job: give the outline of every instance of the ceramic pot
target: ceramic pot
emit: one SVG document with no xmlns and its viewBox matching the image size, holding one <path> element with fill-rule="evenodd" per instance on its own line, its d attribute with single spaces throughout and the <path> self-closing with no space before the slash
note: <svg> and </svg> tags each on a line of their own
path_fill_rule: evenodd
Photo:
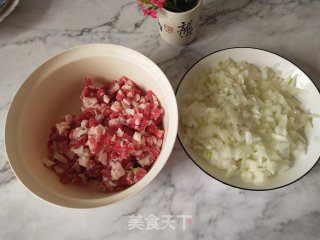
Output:
<svg viewBox="0 0 320 240">
<path fill-rule="evenodd" d="M 160 35 L 163 39 L 163 40 L 169 44 L 176 45 L 182 45 L 187 44 L 193 41 L 197 34 L 199 26 L 199 21 L 200 13 L 202 2 L 202 0 L 199 0 L 195 7 L 185 12 L 173 12 L 163 8 L 159 10 L 159 27 Z"/>
</svg>

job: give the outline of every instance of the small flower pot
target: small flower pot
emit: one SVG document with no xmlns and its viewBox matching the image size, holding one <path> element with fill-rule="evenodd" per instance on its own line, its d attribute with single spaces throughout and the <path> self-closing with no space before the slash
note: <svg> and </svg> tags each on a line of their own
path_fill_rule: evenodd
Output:
<svg viewBox="0 0 320 240">
<path fill-rule="evenodd" d="M 199 0 L 195 7 L 185 12 L 173 12 L 163 8 L 159 10 L 159 21 L 160 35 L 164 41 L 169 44 L 176 45 L 182 45 L 187 44 L 193 41 L 197 34 L 199 26 L 199 21 L 200 13 L 202 2 L 202 0 Z"/>
</svg>

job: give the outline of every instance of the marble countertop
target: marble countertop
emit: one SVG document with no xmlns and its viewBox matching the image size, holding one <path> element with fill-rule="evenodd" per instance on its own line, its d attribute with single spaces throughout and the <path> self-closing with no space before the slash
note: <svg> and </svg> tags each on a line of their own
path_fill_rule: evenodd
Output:
<svg viewBox="0 0 320 240">
<path fill-rule="evenodd" d="M 87 210 L 68 209 L 55 206 L 41 200 L 33 195 L 20 184 L 10 169 L 5 152 L 3 135 L 5 119 L 10 102 L 18 88 L 30 73 L 34 69 L 45 60 L 63 50 L 77 45 L 91 43 L 110 43 L 123 45 L 139 51 L 156 62 L 168 77 L 174 89 L 186 70 L 196 61 L 207 54 L 220 49 L 239 46 L 258 47 L 278 53 L 297 64 L 320 86 L 320 1 L 300 0 L 273 0 L 269 1 L 227 0 L 204 0 L 199 33 L 196 41 L 187 46 L 175 47 L 167 45 L 159 36 L 157 22 L 153 19 L 145 19 L 137 10 L 135 0 L 114 1 L 110 0 L 74 1 L 56 0 L 52 1 L 30 0 L 21 0 L 15 11 L 0 24 L 0 165 L 0 240 L 73 239 L 81 240 L 86 239 L 203 239 L 236 240 L 259 239 L 302 239 L 315 240 L 320 238 L 320 164 L 316 165 L 311 172 L 298 182 L 281 189 L 264 192 L 244 191 L 227 186 L 211 178 L 200 170 L 186 155 L 177 141 L 169 160 L 163 170 L 147 188 L 133 197 L 118 204 L 100 208 Z M 159 218 L 165 225 L 165 218 L 171 217 L 173 227 L 163 225 L 163 229 L 146 229 L 152 218 Z M 145 224 L 139 230 L 133 222 Z M 186 220 L 185 227 L 182 220 Z"/>
</svg>

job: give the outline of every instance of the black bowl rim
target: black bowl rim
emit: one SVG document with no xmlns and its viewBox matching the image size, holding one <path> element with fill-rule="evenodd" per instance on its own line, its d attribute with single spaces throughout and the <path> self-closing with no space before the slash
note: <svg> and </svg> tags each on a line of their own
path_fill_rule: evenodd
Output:
<svg viewBox="0 0 320 240">
<path fill-rule="evenodd" d="M 305 173 L 301 176 L 293 181 L 286 184 L 278 187 L 261 189 L 246 188 L 233 185 L 226 182 L 213 176 L 199 165 L 190 155 L 187 151 L 182 142 L 179 136 L 179 134 L 177 134 L 178 140 L 184 151 L 187 155 L 194 163 L 196 165 L 204 172 L 209 176 L 214 179 L 230 187 L 239 188 L 237 189 L 245 190 L 254 191 L 258 192 L 274 190 L 286 187 L 296 182 L 301 179 L 309 173 L 317 164 L 319 162 L 320 156 L 318 158 L 314 165 Z M 320 90 L 319 89 L 312 79 L 308 76 L 304 70 L 296 64 L 284 57 L 278 54 L 271 51 L 260 48 L 252 47 L 229 47 L 231 48 L 226 48 L 215 51 L 208 54 L 201 58 L 197 61 L 190 67 L 189 68 L 182 77 L 175 91 L 175 95 L 177 95 L 180 86 L 183 80 L 190 70 L 197 64 L 204 59 L 213 54 L 227 50 L 236 49 L 252 49 L 266 52 L 277 56 L 291 63 L 292 64 L 304 73 L 311 81 L 314 86 L 318 91 L 319 95 L 320 94 Z"/>
</svg>

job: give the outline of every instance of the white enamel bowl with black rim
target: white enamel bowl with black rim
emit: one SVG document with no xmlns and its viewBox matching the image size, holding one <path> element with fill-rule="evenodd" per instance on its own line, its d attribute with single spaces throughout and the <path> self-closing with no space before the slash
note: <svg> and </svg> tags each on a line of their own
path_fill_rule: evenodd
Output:
<svg viewBox="0 0 320 240">
<path fill-rule="evenodd" d="M 168 159 L 176 139 L 178 119 L 177 105 L 174 92 L 167 78 L 157 65 L 143 55 L 131 49 L 117 45 L 105 44 L 94 44 L 80 46 L 66 51 L 51 58 L 36 69 L 26 80 L 15 95 L 8 112 L 5 130 L 5 145 L 10 164 L 18 179 L 32 192 L 39 197 L 49 202 L 62 206 L 74 208 L 90 208 L 108 205 L 129 198 L 147 186 L 159 173 Z M 42 159 L 48 157 L 48 151 L 47 144 L 50 130 L 65 114 L 79 114 L 81 102 L 79 97 L 84 84 L 83 77 L 91 77 L 100 81 L 106 82 L 120 78 L 122 76 L 126 76 L 134 81 L 141 88 L 145 90 L 152 90 L 157 96 L 165 111 L 163 125 L 165 132 L 162 148 L 157 160 L 145 177 L 131 187 L 119 192 L 107 193 L 88 186 L 76 187 L 69 185 L 61 184 L 56 174 L 50 169 L 43 165 Z"/>
<path fill-rule="evenodd" d="M 189 90 L 191 83 L 198 78 L 202 74 L 204 70 L 209 68 L 213 65 L 217 64 L 221 61 L 231 58 L 237 61 L 245 61 L 261 67 L 276 67 L 276 69 L 281 71 L 284 76 L 297 75 L 296 84 L 298 88 L 306 90 L 306 94 L 302 94 L 297 96 L 303 105 L 304 109 L 309 110 L 312 114 L 320 115 L 320 95 L 318 89 L 312 81 L 301 69 L 291 62 L 284 58 L 274 53 L 259 49 L 251 48 L 231 48 L 229 49 L 221 50 L 213 53 L 201 59 L 192 66 L 183 77 L 176 91 L 176 97 L 178 105 L 178 111 L 181 108 L 184 94 Z M 182 136 L 182 130 L 178 127 L 178 138 L 188 156 L 192 159 L 194 163 L 210 176 L 224 183 L 234 187 L 250 190 L 269 190 L 279 188 L 295 182 L 307 174 L 316 164 L 320 155 L 320 149 L 319 144 L 316 139 L 320 136 L 320 118 L 313 118 L 313 129 L 306 129 L 306 135 L 308 142 L 307 153 L 295 160 L 293 165 L 286 171 L 280 174 L 277 174 L 269 178 L 266 182 L 261 185 L 256 185 L 245 182 L 239 177 L 235 177 L 227 178 L 224 171 L 214 167 L 197 155 L 185 144 L 185 140 Z"/>
</svg>

